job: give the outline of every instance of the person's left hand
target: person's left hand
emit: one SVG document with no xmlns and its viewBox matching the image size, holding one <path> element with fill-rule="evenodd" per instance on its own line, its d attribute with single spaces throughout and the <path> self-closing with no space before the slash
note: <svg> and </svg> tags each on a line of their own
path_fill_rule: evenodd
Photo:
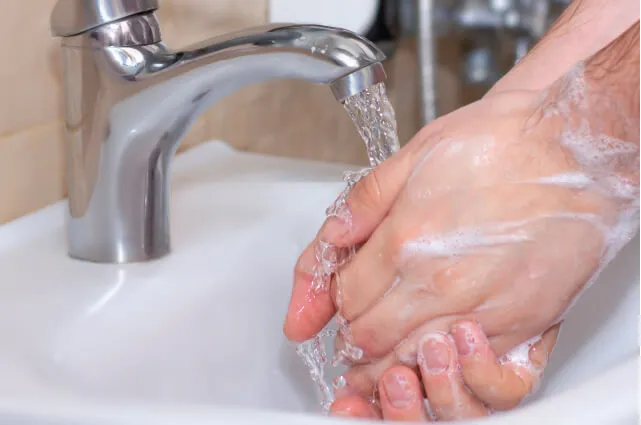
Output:
<svg viewBox="0 0 641 425">
<path fill-rule="evenodd" d="M 547 331 L 539 342 L 532 347 L 529 353 L 529 367 L 513 363 L 500 363 L 480 327 L 473 322 L 461 322 L 454 325 L 449 334 L 437 333 L 427 335 L 423 340 L 419 353 L 418 372 L 406 366 L 394 366 L 384 372 L 377 384 L 378 396 L 377 405 L 359 395 L 347 395 L 337 398 L 331 407 L 330 413 L 336 416 L 414 422 L 447 421 L 470 419 L 487 416 L 494 410 L 504 410 L 518 405 L 522 400 L 541 379 L 541 373 L 555 344 L 559 329 L 558 325 Z M 475 336 L 473 344 L 466 337 L 467 332 Z"/>
</svg>

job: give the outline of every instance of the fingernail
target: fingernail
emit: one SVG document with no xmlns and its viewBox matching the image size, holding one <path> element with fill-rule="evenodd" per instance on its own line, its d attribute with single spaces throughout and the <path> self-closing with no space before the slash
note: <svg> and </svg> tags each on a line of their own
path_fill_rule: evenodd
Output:
<svg viewBox="0 0 641 425">
<path fill-rule="evenodd" d="M 467 357 L 473 355 L 478 344 L 479 344 L 480 340 L 474 329 L 469 324 L 465 323 L 455 325 L 452 331 L 458 354 L 463 357 Z"/>
<path fill-rule="evenodd" d="M 392 372 L 385 375 L 383 379 L 383 385 L 388 398 L 392 406 L 399 409 L 408 408 L 415 399 L 415 395 L 408 380 L 403 374 Z"/>
<path fill-rule="evenodd" d="M 448 345 L 444 340 L 445 336 L 438 334 L 427 335 L 423 342 L 422 349 L 424 367 L 429 374 L 436 375 L 444 372 L 448 369 L 450 362 L 450 350 Z"/>
</svg>

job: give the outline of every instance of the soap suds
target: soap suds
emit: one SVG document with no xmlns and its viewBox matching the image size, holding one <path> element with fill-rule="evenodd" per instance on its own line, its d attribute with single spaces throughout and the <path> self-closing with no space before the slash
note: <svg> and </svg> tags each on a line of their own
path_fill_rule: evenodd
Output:
<svg viewBox="0 0 641 425">
<path fill-rule="evenodd" d="M 501 357 L 499 361 L 501 364 L 510 363 L 525 368 L 530 371 L 534 372 L 536 369 L 530 359 L 529 352 L 532 347 L 541 340 L 541 335 L 538 335 L 518 345 Z"/>
<path fill-rule="evenodd" d="M 597 278 L 599 274 L 638 230 L 639 222 L 638 144 L 611 136 L 599 124 L 599 118 L 606 113 L 595 109 L 608 107 L 608 102 L 596 102 L 588 98 L 589 87 L 584 74 L 584 65 L 580 62 L 566 76 L 547 91 L 541 103 L 543 119 L 561 119 L 565 128 L 561 131 L 554 149 L 560 149 L 567 157 L 569 170 L 533 178 L 501 183 L 528 184 L 565 188 L 574 195 L 585 191 L 603 202 L 594 214 L 580 209 L 574 210 L 560 202 L 559 210 L 501 222 L 489 222 L 457 227 L 439 232 L 431 230 L 401 246 L 399 273 L 416 259 L 460 257 L 477 254 L 489 248 L 508 246 L 516 251 L 520 246 L 537 242 L 537 230 L 545 227 L 531 225 L 553 220 L 568 220 L 588 223 L 602 234 L 604 243 L 596 271 L 554 323 L 559 322 L 580 296 Z M 420 173 L 437 154 L 452 157 L 470 153 L 474 155 L 470 164 L 475 167 L 492 167 L 492 151 L 497 143 L 492 135 L 476 135 L 473 143 L 463 140 L 441 140 L 435 143 L 412 172 L 406 186 L 417 185 L 408 198 L 413 202 L 423 202 L 434 196 L 434 190 L 445 193 L 453 189 L 444 183 L 437 189 L 420 185 L 417 181 Z M 375 123 L 382 117 L 394 117 L 391 109 L 364 96 L 346 105 L 368 147 L 371 165 L 375 166 L 397 149 L 398 142 L 389 144 L 389 136 L 395 132 L 395 125 Z M 362 350 L 350 344 L 349 323 L 338 314 L 335 319 L 338 330 L 319 334 L 311 343 L 313 350 L 302 351 L 310 360 L 306 362 L 316 383 L 324 380 L 322 369 L 328 361 L 320 341 L 321 335 L 332 337 L 339 333 L 346 344 L 336 355 L 333 363 L 343 363 L 347 360 L 360 360 L 363 356 Z M 314 290 L 325 291 L 332 276 L 340 266 L 350 261 L 356 249 L 340 250 L 322 241 L 317 250 L 318 269 L 314 274 Z M 499 360 L 504 364 L 513 364 L 539 376 L 544 368 L 536 368 L 529 359 L 530 350 L 542 337 L 537 336 L 517 346 Z M 346 177 L 347 188 L 327 211 L 327 216 L 334 216 L 351 226 L 352 218 L 346 201 L 350 188 L 370 170 L 367 169 Z M 413 365 L 422 362 L 421 350 L 409 352 L 397 349 L 403 342 L 395 348 L 398 359 L 405 364 Z M 532 283 L 544 278 L 546 271 L 545 265 L 536 264 L 526 271 L 529 279 Z M 407 320 L 413 313 L 416 307 L 409 305 L 398 312 L 398 319 Z M 488 301 L 475 309 L 479 311 L 504 306 L 506 302 Z M 333 392 L 321 389 L 325 411 L 333 399 Z M 410 284 L 397 277 L 383 298 L 401 285 Z M 370 148 L 369 143 L 377 137 L 389 145 Z M 343 388 L 348 384 L 342 375 L 334 384 L 334 388 Z M 376 131 L 362 129 L 373 126 L 379 125 Z M 339 281 L 336 294 L 341 294 Z M 517 323 L 509 329 L 516 331 Z"/>
<path fill-rule="evenodd" d="M 599 120 L 607 111 L 598 109 L 609 107 L 607 102 L 596 102 L 588 97 L 588 83 L 584 76 L 584 65 L 580 62 L 564 78 L 548 91 L 542 105 L 544 119 L 562 118 L 564 127 L 557 138 L 558 146 L 568 159 L 569 171 L 516 181 L 510 183 L 561 187 L 570 190 L 569 198 L 583 192 L 592 195 L 589 199 L 601 202 L 593 213 L 559 203 L 559 210 L 503 222 L 489 222 L 457 227 L 439 232 L 432 228 L 418 237 L 403 244 L 397 265 L 401 272 L 419 259 L 461 257 L 479 254 L 488 248 L 512 245 L 516 251 L 520 245 L 537 242 L 539 226 L 529 226 L 534 223 L 555 220 L 581 221 L 591 225 L 603 235 L 603 247 L 596 270 L 556 321 L 557 324 L 571 308 L 579 297 L 598 277 L 600 273 L 622 248 L 637 233 L 639 226 L 639 184 L 638 180 L 639 152 L 638 140 L 632 141 L 622 140 L 607 133 Z M 411 179 L 418 179 L 420 172 L 430 166 L 429 159 L 438 154 L 449 156 L 460 155 L 470 146 L 464 141 L 441 140 L 429 150 L 411 174 Z M 535 368 L 529 359 L 529 351 L 542 337 L 537 336 L 514 348 L 502 358 L 500 362 L 515 364 L 537 375 L 542 373 L 542 368 Z M 493 146 L 486 141 L 474 147 L 473 167 L 492 163 L 489 150 Z M 425 182 L 416 182 L 422 186 L 409 191 L 409 200 L 413 202 L 425 202 L 426 198 L 434 195 L 434 188 L 426 188 Z M 528 270 L 528 278 L 533 282 L 542 279 L 547 271 L 543 264 Z M 477 307 L 476 311 L 505 307 L 505 301 L 488 301 Z M 548 101 L 550 94 L 559 90 L 561 94 L 552 102 Z M 475 136 L 475 144 L 478 139 L 492 139 L 488 136 Z M 410 361 L 412 356 L 406 355 L 400 361 Z M 403 310 L 398 315 L 400 319 L 408 314 Z M 452 188 L 440 187 L 444 194 Z M 492 188 L 484 185 L 483 190 Z M 413 184 L 410 179 L 408 189 Z"/>
</svg>

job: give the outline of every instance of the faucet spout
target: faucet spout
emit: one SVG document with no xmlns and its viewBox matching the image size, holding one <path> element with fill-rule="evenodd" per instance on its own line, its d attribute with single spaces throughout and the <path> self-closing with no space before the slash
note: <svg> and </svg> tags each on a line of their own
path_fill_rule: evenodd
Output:
<svg viewBox="0 0 641 425">
<path fill-rule="evenodd" d="M 215 38 L 183 50 L 171 50 L 161 42 L 158 23 L 152 11 L 111 22 L 62 39 L 65 109 L 68 155 L 68 183 L 69 199 L 68 234 L 69 254 L 74 258 L 96 262 L 117 263 L 146 261 L 162 257 L 170 252 L 169 211 L 169 187 L 171 162 L 182 138 L 199 115 L 220 99 L 245 86 L 274 79 L 289 78 L 329 85 L 338 102 L 386 78 L 381 62 L 385 55 L 371 42 L 348 31 L 324 26 L 298 25 L 265 26 Z"/>
</svg>

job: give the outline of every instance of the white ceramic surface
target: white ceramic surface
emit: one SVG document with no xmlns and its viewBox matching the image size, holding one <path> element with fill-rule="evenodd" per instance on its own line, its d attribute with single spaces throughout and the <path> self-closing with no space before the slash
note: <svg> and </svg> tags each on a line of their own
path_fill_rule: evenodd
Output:
<svg viewBox="0 0 641 425">
<path fill-rule="evenodd" d="M 179 156 L 175 162 L 172 195 L 173 254 L 153 263 L 118 266 L 84 263 L 67 258 L 65 251 L 62 202 L 0 228 L 0 425 L 101 424 L 303 424 L 342 423 L 307 413 L 316 409 L 316 395 L 304 367 L 281 334 L 295 260 L 323 220 L 323 210 L 343 187 L 339 179 L 344 166 L 236 153 L 221 143 L 208 143 Z M 485 424 L 539 424 L 542 417 L 547 424 L 613 424 L 636 423 L 639 295 L 639 241 L 635 238 L 595 286 L 584 295 L 567 321 L 541 393 L 522 409 L 493 418 Z"/>
<path fill-rule="evenodd" d="M 269 0 L 269 18 L 271 23 L 286 22 L 308 24 L 318 24 L 345 28 L 362 35 L 370 28 L 376 17 L 380 0 L 325 0 L 321 1 L 303 0 Z"/>
</svg>

